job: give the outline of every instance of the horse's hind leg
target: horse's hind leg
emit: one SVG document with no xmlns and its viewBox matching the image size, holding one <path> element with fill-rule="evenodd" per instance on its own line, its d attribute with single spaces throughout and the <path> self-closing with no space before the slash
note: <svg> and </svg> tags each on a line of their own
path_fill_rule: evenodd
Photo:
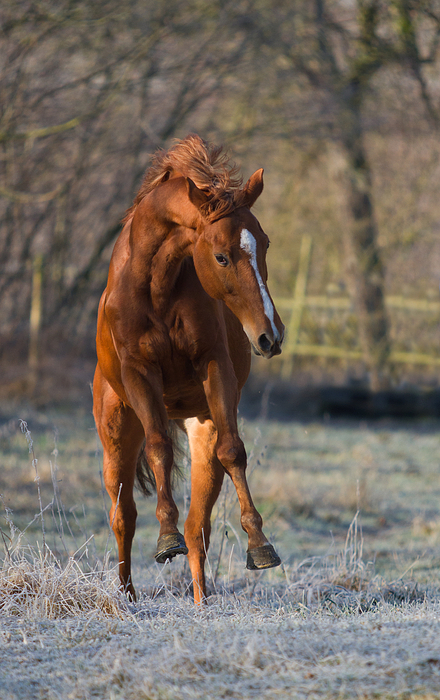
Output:
<svg viewBox="0 0 440 700">
<path fill-rule="evenodd" d="M 103 376 L 98 366 L 95 375 L 93 391 L 94 403 L 94 413 L 97 430 L 103 446 L 103 475 L 105 485 L 111 499 L 110 522 L 117 541 L 119 561 L 119 574 L 122 588 L 135 600 L 135 593 L 131 578 L 131 550 L 135 529 L 137 513 L 133 495 L 133 490 L 137 460 L 144 436 L 143 427 L 133 410 L 121 401 Z"/>
<path fill-rule="evenodd" d="M 185 525 L 185 539 L 188 549 L 188 558 L 193 581 L 195 603 L 200 604 L 206 596 L 204 566 L 210 538 L 211 526 L 210 520 L 212 509 L 220 492 L 224 475 L 224 470 L 215 453 L 217 433 L 212 421 L 208 420 L 201 423 L 196 417 L 185 421 L 185 428 L 188 436 L 191 453 L 191 502 Z"/>
</svg>

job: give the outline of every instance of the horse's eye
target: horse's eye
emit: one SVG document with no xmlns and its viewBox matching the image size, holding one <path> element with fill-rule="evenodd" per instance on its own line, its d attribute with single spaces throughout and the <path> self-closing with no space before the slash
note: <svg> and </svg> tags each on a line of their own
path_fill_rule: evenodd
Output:
<svg viewBox="0 0 440 700">
<path fill-rule="evenodd" d="M 269 249 L 270 245 L 270 241 L 267 241 L 267 251 Z"/>
<path fill-rule="evenodd" d="M 215 257 L 218 264 L 223 267 L 227 266 L 229 262 L 226 256 L 225 256 L 221 254 L 215 254 Z"/>
</svg>

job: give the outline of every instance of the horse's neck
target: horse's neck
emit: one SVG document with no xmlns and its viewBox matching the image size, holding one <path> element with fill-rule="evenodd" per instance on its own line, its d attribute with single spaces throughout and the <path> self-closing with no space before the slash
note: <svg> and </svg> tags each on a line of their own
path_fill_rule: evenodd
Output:
<svg viewBox="0 0 440 700">
<path fill-rule="evenodd" d="M 135 220 L 132 224 L 130 238 L 131 248 L 130 263 L 133 279 L 138 282 L 140 287 L 149 287 L 152 305 L 157 313 L 161 313 L 166 309 L 168 301 L 180 270 L 181 264 L 184 258 L 192 254 L 192 249 L 194 241 L 194 230 L 166 223 L 160 224 L 157 220 L 151 222 L 151 226 L 145 225 L 139 226 L 139 222 Z"/>
</svg>

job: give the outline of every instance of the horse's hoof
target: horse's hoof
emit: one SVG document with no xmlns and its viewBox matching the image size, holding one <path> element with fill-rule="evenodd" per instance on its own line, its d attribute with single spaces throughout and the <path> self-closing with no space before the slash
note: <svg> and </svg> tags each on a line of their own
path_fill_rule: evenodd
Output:
<svg viewBox="0 0 440 700">
<path fill-rule="evenodd" d="M 256 570 L 270 568 L 278 566 L 281 564 L 281 560 L 274 548 L 270 543 L 264 545 L 247 551 L 247 557 L 246 568 L 250 570 Z"/>
<path fill-rule="evenodd" d="M 122 594 L 126 597 L 129 602 L 131 602 L 135 603 L 137 599 L 136 597 L 136 593 L 132 583 L 130 582 L 125 584 L 122 580 L 119 588 Z"/>
<path fill-rule="evenodd" d="M 134 588 L 133 586 L 129 586 L 124 590 L 127 600 L 131 603 L 136 603 L 137 599 L 136 593 Z"/>
<path fill-rule="evenodd" d="M 155 555 L 154 554 L 156 562 L 162 564 L 179 554 L 187 554 L 188 550 L 183 536 L 179 532 L 163 535 L 158 539 L 157 548 Z"/>
</svg>

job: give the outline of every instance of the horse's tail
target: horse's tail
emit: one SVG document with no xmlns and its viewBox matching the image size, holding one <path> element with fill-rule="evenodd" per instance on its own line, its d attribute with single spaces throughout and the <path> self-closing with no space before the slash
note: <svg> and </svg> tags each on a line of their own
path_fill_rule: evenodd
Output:
<svg viewBox="0 0 440 700">
<path fill-rule="evenodd" d="M 145 453 L 145 445 L 146 441 L 144 440 L 138 456 L 136 468 L 136 485 L 144 496 L 150 496 L 156 489 L 156 483 L 153 471 L 147 460 Z M 173 447 L 174 462 L 173 465 L 173 485 L 176 479 L 182 478 L 182 464 L 187 454 L 179 441 L 179 429 L 177 425 L 174 421 L 169 421 L 168 435 L 171 439 Z"/>
</svg>

